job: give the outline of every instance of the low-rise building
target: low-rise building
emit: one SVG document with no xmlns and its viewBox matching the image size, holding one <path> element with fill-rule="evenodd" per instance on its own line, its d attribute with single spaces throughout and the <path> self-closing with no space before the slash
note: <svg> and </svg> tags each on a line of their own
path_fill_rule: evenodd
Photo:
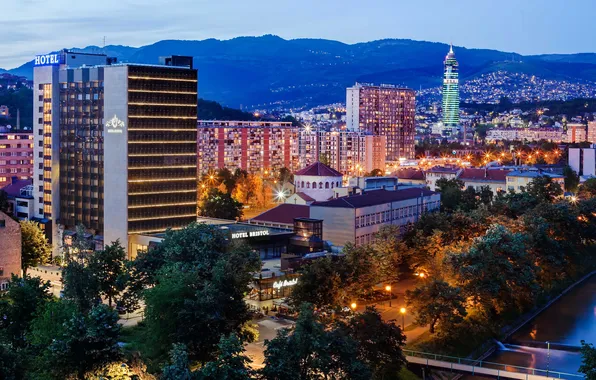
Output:
<svg viewBox="0 0 596 380">
<path fill-rule="evenodd" d="M 347 243 L 359 245 L 368 244 L 374 239 L 374 235 L 384 226 L 391 225 L 403 227 L 418 220 L 423 213 L 435 211 L 440 208 L 440 194 L 429 190 L 417 188 L 411 188 L 397 191 L 378 190 L 370 191 L 363 194 L 339 198 L 323 202 L 315 202 L 310 207 L 310 218 L 323 220 L 323 238 L 336 246 L 343 246 Z"/>
<path fill-rule="evenodd" d="M 435 167 L 426 171 L 425 180 L 427 185 L 431 191 L 436 191 L 436 182 L 440 179 L 445 179 L 449 180 L 453 179 L 457 179 L 463 170 L 462 168 L 450 167 Z"/>
<path fill-rule="evenodd" d="M 33 179 L 18 179 L 18 177 L 12 177 L 10 183 L 0 190 L 4 191 L 7 194 L 9 206 L 8 213 L 20 220 L 29 220 L 35 218 L 33 190 Z"/>
<path fill-rule="evenodd" d="M 5 290 L 12 274 L 20 276 L 21 274 L 21 231 L 20 224 L 4 213 L 0 211 L 0 290 Z"/>
<path fill-rule="evenodd" d="M 564 191 L 564 182 L 565 176 L 558 174 L 550 173 L 537 170 L 517 170 L 515 171 L 509 172 L 506 176 L 507 191 L 521 192 L 527 189 L 529 183 L 535 179 L 544 176 L 549 177 L 555 182 L 559 184 Z"/>
<path fill-rule="evenodd" d="M 401 184 L 420 185 L 426 185 L 426 181 L 425 174 L 422 170 L 418 169 L 403 168 L 405 169 L 400 169 L 393 173 L 392 175 L 398 178 L 398 182 Z"/>
<path fill-rule="evenodd" d="M 495 195 L 499 192 L 505 191 L 507 182 L 506 177 L 510 170 L 484 168 L 465 168 L 457 178 L 464 182 L 464 188 L 471 187 L 478 191 L 483 187 L 488 186 L 492 192 Z"/>
<path fill-rule="evenodd" d="M 343 177 L 342 173 L 339 172 L 320 162 L 316 162 L 294 173 L 294 183 L 296 192 L 303 193 L 316 200 L 317 201 L 324 201 L 333 198 L 335 188 L 342 187 Z"/>
</svg>

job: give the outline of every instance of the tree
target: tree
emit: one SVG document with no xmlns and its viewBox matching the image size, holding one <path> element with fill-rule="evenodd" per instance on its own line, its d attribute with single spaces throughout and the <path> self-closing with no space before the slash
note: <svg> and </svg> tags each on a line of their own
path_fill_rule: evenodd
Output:
<svg viewBox="0 0 596 380">
<path fill-rule="evenodd" d="M 112 301 L 124 291 L 128 283 L 129 277 L 129 273 L 126 266 L 126 254 L 118 239 L 113 244 L 108 245 L 102 250 L 94 252 L 90 257 L 88 268 L 94 275 L 96 279 L 100 295 L 108 299 L 109 306 L 112 307 Z"/>
<path fill-rule="evenodd" d="M 5 380 L 19 380 L 25 378 L 25 370 L 24 365 L 22 362 L 22 357 L 21 353 L 13 348 L 9 345 L 0 342 L 0 373 L 2 376 L 1 378 Z"/>
<path fill-rule="evenodd" d="M 346 294 L 342 284 L 342 278 L 339 272 L 339 267 L 343 267 L 343 262 L 338 262 L 326 257 L 317 259 L 301 268 L 300 272 L 301 274 L 289 297 L 290 304 L 297 308 L 304 303 L 309 303 L 318 308 L 327 307 L 325 306 L 337 307 L 341 306 L 344 302 Z"/>
<path fill-rule="evenodd" d="M 51 248 L 42 230 L 37 222 L 29 221 L 20 221 L 21 233 L 22 258 L 21 265 L 23 270 L 23 274 L 26 275 L 27 269 L 30 267 L 44 264 L 49 261 L 51 253 Z"/>
<path fill-rule="evenodd" d="M 200 214 L 203 216 L 224 219 L 235 220 L 241 218 L 243 213 L 242 210 L 242 204 L 233 198 L 228 193 L 223 193 L 217 189 L 211 189 L 208 194 L 207 198 L 202 203 L 200 210 Z"/>
<path fill-rule="evenodd" d="M 587 180 L 579 187 L 578 195 L 582 198 L 586 199 L 589 198 L 596 197 L 596 178 L 591 178 Z"/>
<path fill-rule="evenodd" d="M 393 321 L 385 322 L 378 311 L 373 308 L 367 308 L 364 312 L 356 315 L 345 325 L 340 322 L 339 329 L 345 329 L 347 335 L 356 341 L 358 346 L 358 359 L 368 367 L 372 373 L 371 379 L 399 379 L 399 372 L 401 368 L 406 362 L 402 349 L 405 345 L 406 338 L 400 327 L 396 326 Z"/>
<path fill-rule="evenodd" d="M 173 344 L 170 353 L 170 364 L 166 366 L 162 369 L 162 373 L 161 380 L 189 380 L 193 379 L 193 375 L 189 368 L 189 362 L 185 344 Z"/>
<path fill-rule="evenodd" d="M 100 292 L 100 285 L 95 274 L 84 262 L 80 261 L 70 260 L 68 264 L 62 270 L 63 298 L 73 302 L 81 312 L 85 313 L 92 309 L 95 305 L 101 303 Z"/>
<path fill-rule="evenodd" d="M 464 318 L 467 314 L 465 307 L 465 298 L 462 293 L 460 288 L 451 287 L 449 284 L 441 280 L 435 279 L 412 291 L 407 291 L 406 296 L 408 305 L 414 312 L 417 324 L 422 325 L 430 325 L 429 330 L 432 335 L 435 331 L 435 327 L 438 325 L 445 331 L 452 326 L 463 321 Z"/>
<path fill-rule="evenodd" d="M 366 174 L 365 177 L 378 177 L 383 175 L 383 171 L 382 171 L 379 169 L 373 169 L 371 172 Z"/>
<path fill-rule="evenodd" d="M 158 273 L 140 273 L 144 283 L 151 287 L 145 291 L 146 317 L 146 330 L 151 338 L 146 345 L 157 357 L 165 355 L 164 348 L 169 347 L 174 343 L 182 343 L 186 345 L 190 359 L 205 362 L 214 359 L 220 335 L 234 333 L 247 340 L 250 336 L 244 333 L 244 324 L 252 318 L 243 297 L 249 290 L 249 284 L 253 279 L 252 273 L 260 269 L 260 262 L 257 255 L 250 247 L 243 245 L 229 244 L 224 233 L 216 227 L 203 224 L 192 224 L 183 230 L 167 232 L 163 242 L 140 259 L 146 263 L 152 263 L 150 268 Z"/>
<path fill-rule="evenodd" d="M 399 281 L 400 277 L 400 267 L 408 261 L 411 252 L 405 243 L 401 238 L 400 227 L 395 225 L 388 225 L 382 227 L 374 236 L 373 247 L 375 254 L 376 265 L 379 271 L 381 281 L 391 284 Z"/>
<path fill-rule="evenodd" d="M 589 344 L 582 340 L 581 345 L 582 364 L 580 367 L 578 372 L 583 373 L 587 380 L 596 380 L 596 349 L 593 344 Z"/>
<path fill-rule="evenodd" d="M 449 262 L 457 276 L 457 281 L 463 289 L 465 294 L 482 307 L 491 316 L 513 309 L 522 310 L 533 304 L 537 290 L 536 279 L 536 268 L 531 257 L 527 252 L 527 239 L 522 233 L 513 233 L 500 225 L 492 225 L 483 237 L 477 238 L 469 249 L 460 254 L 453 254 L 448 257 Z"/>
<path fill-rule="evenodd" d="M 462 190 L 464 186 L 464 182 L 458 179 L 450 179 L 442 178 L 437 180 L 435 185 L 437 189 L 441 194 L 441 199 L 442 209 L 448 211 L 452 211 L 456 209 L 460 205 L 462 198 Z"/>
<path fill-rule="evenodd" d="M 292 183 L 294 180 L 294 176 L 292 172 L 292 171 L 285 167 L 282 167 L 279 171 L 278 177 L 277 179 L 282 186 L 283 184 L 288 182 Z"/>
<path fill-rule="evenodd" d="M 0 212 L 8 213 L 8 207 L 9 209 L 8 197 L 7 192 L 1 189 L 0 190 Z"/>
<path fill-rule="evenodd" d="M 573 193 L 577 192 L 578 187 L 580 180 L 579 176 L 571 167 L 567 165 L 564 169 L 563 174 L 565 177 L 565 190 Z"/>
<path fill-rule="evenodd" d="M 218 355 L 216 360 L 207 363 L 198 370 L 195 377 L 199 379 L 212 380 L 249 380 L 253 378 L 254 372 L 249 365 L 251 361 L 244 353 L 244 348 L 241 340 L 233 333 L 228 336 L 222 336 L 218 345 Z"/>
<path fill-rule="evenodd" d="M 329 330 L 315 317 L 312 305 L 304 304 L 301 308 L 300 314 L 293 331 L 286 329 L 280 330 L 274 339 L 265 341 L 265 366 L 261 372 L 262 378 L 268 380 L 307 380 L 320 378 L 345 379 L 371 379 L 370 369 L 358 358 L 358 346 L 357 342 L 340 329 Z"/>
<path fill-rule="evenodd" d="M 529 194 L 540 202 L 548 202 L 552 203 L 555 199 L 563 195 L 563 191 L 561 187 L 558 183 L 553 181 L 551 177 L 547 176 L 540 176 L 533 179 L 528 185 L 526 191 Z"/>
<path fill-rule="evenodd" d="M 49 292 L 50 285 L 49 282 L 44 282 L 38 277 L 31 277 L 27 274 L 21 279 L 14 274 L 9 282 L 8 290 L 1 295 L 0 300 L 0 337 L 2 341 L 9 343 L 14 347 L 24 347 L 26 343 L 25 337 L 29 329 L 29 325 L 34 318 L 37 310 L 50 300 L 52 296 Z"/>
<path fill-rule="evenodd" d="M 223 183 L 225 187 L 228 194 L 232 194 L 233 191 L 236 186 L 236 180 L 237 180 L 234 175 L 228 168 L 221 168 L 217 173 L 217 177 L 221 183 Z"/>
<path fill-rule="evenodd" d="M 79 379 L 84 379 L 87 372 L 95 370 L 121 358 L 122 354 L 118 342 L 121 327 L 118 323 L 118 314 L 105 305 L 96 305 L 87 315 L 77 312 L 65 323 L 63 334 L 55 338 L 48 348 L 53 364 L 51 370 L 54 374 L 65 377 L 75 375 Z"/>
</svg>

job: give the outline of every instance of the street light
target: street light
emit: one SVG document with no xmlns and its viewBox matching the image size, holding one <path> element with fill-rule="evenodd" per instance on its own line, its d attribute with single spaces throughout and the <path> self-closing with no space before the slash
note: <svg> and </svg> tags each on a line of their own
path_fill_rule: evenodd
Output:
<svg viewBox="0 0 596 380">
<path fill-rule="evenodd" d="M 385 288 L 386 291 L 389 292 L 390 296 L 389 301 L 389 307 L 391 307 L 392 293 L 392 287 L 389 285 L 388 284 Z"/>
<path fill-rule="evenodd" d="M 551 342 L 547 341 L 547 370 L 546 375 L 547 379 L 549 375 L 550 355 L 550 343 Z"/>
<path fill-rule="evenodd" d="M 406 309 L 405 307 L 401 307 L 400 310 L 401 315 L 402 313 L 402 331 L 405 330 L 405 317 Z"/>
<path fill-rule="evenodd" d="M 350 306 L 352 309 L 353 310 L 355 310 L 357 306 L 356 302 L 352 302 Z"/>
</svg>

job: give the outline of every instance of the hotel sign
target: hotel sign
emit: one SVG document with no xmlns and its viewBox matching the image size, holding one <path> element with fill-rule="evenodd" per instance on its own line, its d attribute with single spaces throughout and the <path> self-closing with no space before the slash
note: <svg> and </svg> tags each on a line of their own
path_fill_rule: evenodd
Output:
<svg viewBox="0 0 596 380">
<path fill-rule="evenodd" d="M 268 236 L 269 234 L 269 230 L 257 230 L 259 231 L 242 232 L 232 233 L 231 235 L 232 239 L 238 239 L 255 237 L 262 236 Z"/>
<path fill-rule="evenodd" d="M 56 65 L 63 64 L 64 62 L 63 55 L 61 54 L 47 54 L 45 55 L 41 55 L 35 56 L 34 65 L 35 66 L 43 66 Z"/>
<path fill-rule="evenodd" d="M 121 120 L 115 115 L 114 114 L 113 118 L 106 122 L 105 125 L 107 128 L 107 132 L 110 133 L 123 133 L 123 130 L 125 126 L 125 123 Z"/>
</svg>

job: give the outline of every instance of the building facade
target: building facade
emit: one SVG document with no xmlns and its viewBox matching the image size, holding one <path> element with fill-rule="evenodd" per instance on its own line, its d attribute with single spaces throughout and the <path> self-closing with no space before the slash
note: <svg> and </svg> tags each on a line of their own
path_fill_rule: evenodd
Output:
<svg viewBox="0 0 596 380">
<path fill-rule="evenodd" d="M 588 121 L 587 132 L 587 141 L 593 144 L 596 144 L 596 121 L 590 121 L 589 123 Z"/>
<path fill-rule="evenodd" d="M 304 194 L 316 201 L 323 201 L 332 198 L 334 194 L 334 189 L 342 187 L 343 179 L 343 174 L 320 162 L 316 162 L 296 172 L 295 171 L 294 180 L 296 194 Z"/>
<path fill-rule="evenodd" d="M 539 177 L 549 177 L 555 182 L 559 184 L 564 192 L 564 182 L 565 176 L 558 174 L 551 173 L 534 170 L 518 170 L 509 172 L 506 176 L 507 191 L 513 191 L 517 193 L 525 191 L 527 188 L 529 183 L 535 179 Z"/>
<path fill-rule="evenodd" d="M 197 72 L 191 67 L 127 64 L 116 64 L 104 55 L 83 54 L 64 51 L 42 64 L 42 59 L 34 69 L 34 76 L 35 164 L 34 189 L 36 218 L 49 221 L 53 241 L 61 241 L 61 230 L 73 230 L 80 224 L 109 243 L 118 239 L 128 249 L 128 235 L 161 232 L 169 228 L 181 228 L 196 220 L 197 210 L 196 168 L 197 150 L 196 110 Z"/>
<path fill-rule="evenodd" d="M 0 130 L 0 189 L 11 182 L 11 177 L 17 177 L 20 179 L 27 179 L 33 177 L 33 158 L 34 142 L 32 133 L 14 132 L 10 132 L 6 130 Z"/>
<path fill-rule="evenodd" d="M 358 176 L 376 169 L 385 172 L 387 152 L 387 136 L 373 135 L 369 133 L 356 131 L 337 130 L 335 131 L 323 131 L 316 134 L 317 138 L 318 158 L 323 159 L 332 168 L 342 173 L 347 176 Z"/>
<path fill-rule="evenodd" d="M 0 290 L 5 290 L 12 274 L 20 276 L 21 272 L 21 231 L 20 224 L 4 213 L 0 211 Z"/>
<path fill-rule="evenodd" d="M 387 155 L 387 160 L 394 162 L 404 159 L 413 159 L 415 155 L 414 148 L 415 126 L 415 93 L 412 89 L 400 88 L 390 85 L 384 85 L 378 86 L 356 83 L 356 85 L 347 89 L 346 112 L 347 129 L 354 131 L 363 131 L 386 137 Z"/>
<path fill-rule="evenodd" d="M 245 170 L 251 173 L 260 173 L 266 171 L 277 171 L 284 167 L 294 171 L 300 167 L 298 152 L 298 128 L 293 126 L 291 122 L 231 121 L 199 121 L 197 138 L 198 154 L 198 173 L 207 173 L 219 169 L 226 168 L 233 172 L 237 169 Z"/>
<path fill-rule="evenodd" d="M 570 148 L 568 155 L 568 163 L 571 168 L 584 180 L 592 177 L 596 177 L 596 148 L 593 144 L 591 148 Z"/>
<path fill-rule="evenodd" d="M 444 69 L 442 93 L 443 130 L 443 136 L 451 136 L 456 131 L 459 124 L 459 90 L 458 67 L 458 63 L 455 57 L 452 44 L 450 50 L 445 59 L 444 64 Z"/>
<path fill-rule="evenodd" d="M 310 217 L 316 219 L 323 220 L 323 239 L 330 242 L 336 246 L 343 246 L 347 243 L 359 245 L 367 244 L 374 240 L 374 236 L 383 226 L 392 225 L 403 227 L 418 220 L 422 214 L 440 209 L 440 194 L 425 189 L 415 188 L 394 191 L 380 190 L 370 191 L 360 195 L 339 198 L 324 202 L 315 202 L 310 207 Z"/>
</svg>

